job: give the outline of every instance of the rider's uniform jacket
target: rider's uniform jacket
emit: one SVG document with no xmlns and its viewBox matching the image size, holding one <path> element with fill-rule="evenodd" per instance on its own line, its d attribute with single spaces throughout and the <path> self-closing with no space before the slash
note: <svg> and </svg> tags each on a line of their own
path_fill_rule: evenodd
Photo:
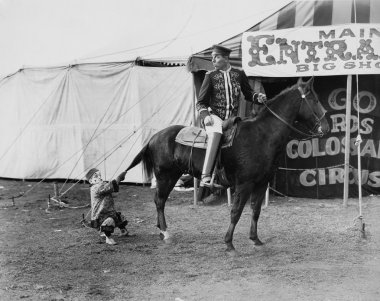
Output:
<svg viewBox="0 0 380 301">
<path fill-rule="evenodd" d="M 224 120 L 230 117 L 237 116 L 240 98 L 242 93 L 247 101 L 257 102 L 257 94 L 253 92 L 249 84 L 248 79 L 244 71 L 230 67 L 227 71 L 219 70 L 215 70 L 207 72 L 201 87 L 196 107 L 202 117 L 202 112 L 207 114 L 207 111 L 210 106 L 212 113 Z"/>
</svg>

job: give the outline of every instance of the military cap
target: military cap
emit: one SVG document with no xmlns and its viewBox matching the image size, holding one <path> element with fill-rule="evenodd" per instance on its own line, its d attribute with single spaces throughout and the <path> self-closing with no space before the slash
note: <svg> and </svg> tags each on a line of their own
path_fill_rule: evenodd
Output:
<svg viewBox="0 0 380 301">
<path fill-rule="evenodd" d="M 91 168 L 86 174 L 85 176 L 88 182 L 93 175 L 95 173 L 98 171 L 99 171 L 99 170 L 95 168 Z"/>
<path fill-rule="evenodd" d="M 219 45 L 213 45 L 212 47 L 213 51 L 211 51 L 215 54 L 219 54 L 223 56 L 229 56 L 232 51 L 232 50 L 223 46 Z"/>
</svg>

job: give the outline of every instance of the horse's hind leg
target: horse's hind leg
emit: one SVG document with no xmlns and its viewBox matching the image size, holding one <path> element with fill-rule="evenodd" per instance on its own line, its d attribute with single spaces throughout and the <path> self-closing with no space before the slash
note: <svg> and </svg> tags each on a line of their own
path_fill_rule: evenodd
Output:
<svg viewBox="0 0 380 301">
<path fill-rule="evenodd" d="M 252 186 L 249 184 L 245 184 L 241 185 L 238 185 L 236 188 L 234 200 L 233 205 L 231 209 L 231 221 L 227 232 L 225 236 L 225 242 L 227 246 L 226 252 L 227 251 L 234 251 L 235 249 L 232 242 L 233 238 L 233 234 L 236 226 L 240 218 L 247 200 L 252 190 Z"/>
<path fill-rule="evenodd" d="M 154 201 L 156 205 L 157 215 L 157 227 L 161 230 L 161 234 L 165 240 L 169 238 L 169 234 L 167 231 L 167 227 L 164 210 L 166 201 L 175 184 L 180 176 L 180 174 L 177 176 L 164 176 L 166 177 L 161 176 L 157 177 L 157 183 Z"/>
<path fill-rule="evenodd" d="M 254 243 L 256 245 L 263 245 L 263 244 L 258 237 L 257 230 L 257 226 L 261 210 L 262 203 L 264 199 L 266 190 L 267 188 L 267 183 L 263 184 L 265 185 L 257 185 L 251 196 L 251 201 L 252 215 L 250 231 L 250 238 Z"/>
</svg>

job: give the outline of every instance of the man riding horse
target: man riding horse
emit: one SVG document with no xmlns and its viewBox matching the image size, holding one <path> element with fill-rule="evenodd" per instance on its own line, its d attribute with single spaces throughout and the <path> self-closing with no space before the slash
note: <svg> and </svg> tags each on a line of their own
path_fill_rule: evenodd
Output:
<svg viewBox="0 0 380 301">
<path fill-rule="evenodd" d="M 257 104 L 263 103 L 266 99 L 265 93 L 254 93 L 248 81 L 246 74 L 241 70 L 232 68 L 229 62 L 229 56 L 232 50 L 219 45 L 213 45 L 212 60 L 215 70 L 206 73 L 204 80 L 201 87 L 196 107 L 205 126 L 208 138 L 208 142 L 203 167 L 200 185 L 202 187 L 206 187 L 210 185 L 211 177 L 211 173 L 222 135 L 222 123 L 229 118 L 237 116 L 241 93 L 243 93 L 246 100 Z"/>
</svg>

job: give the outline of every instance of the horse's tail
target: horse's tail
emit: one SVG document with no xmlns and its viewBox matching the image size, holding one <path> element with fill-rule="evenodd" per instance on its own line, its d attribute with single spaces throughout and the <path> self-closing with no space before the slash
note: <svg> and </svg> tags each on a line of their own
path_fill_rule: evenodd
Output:
<svg viewBox="0 0 380 301">
<path fill-rule="evenodd" d="M 131 164 L 129 166 L 125 171 L 126 172 L 133 168 L 141 162 L 142 162 L 144 171 L 146 175 L 150 178 L 152 176 L 153 170 L 153 163 L 150 156 L 149 155 L 148 151 L 149 147 L 149 143 L 147 143 L 143 148 L 136 156 L 133 160 Z"/>
</svg>

